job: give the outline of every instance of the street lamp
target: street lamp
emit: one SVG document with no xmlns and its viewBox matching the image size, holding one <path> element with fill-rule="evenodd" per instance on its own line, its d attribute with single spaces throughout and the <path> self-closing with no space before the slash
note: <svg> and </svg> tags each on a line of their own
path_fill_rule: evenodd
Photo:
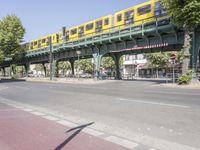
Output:
<svg viewBox="0 0 200 150">
<path fill-rule="evenodd" d="M 79 67 L 80 59 L 81 51 L 80 50 L 76 51 L 76 52 L 78 56 L 78 81 L 79 79 L 79 75 L 80 67 L 79 69 L 80 65 Z"/>
</svg>

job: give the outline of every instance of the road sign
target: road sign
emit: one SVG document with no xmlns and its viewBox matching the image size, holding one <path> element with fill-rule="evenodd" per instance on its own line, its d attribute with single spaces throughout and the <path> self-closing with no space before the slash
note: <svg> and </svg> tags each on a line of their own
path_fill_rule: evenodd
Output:
<svg viewBox="0 0 200 150">
<path fill-rule="evenodd" d="M 176 54 L 174 53 L 173 52 L 170 56 L 171 61 L 172 60 L 175 60 L 176 58 Z"/>
</svg>

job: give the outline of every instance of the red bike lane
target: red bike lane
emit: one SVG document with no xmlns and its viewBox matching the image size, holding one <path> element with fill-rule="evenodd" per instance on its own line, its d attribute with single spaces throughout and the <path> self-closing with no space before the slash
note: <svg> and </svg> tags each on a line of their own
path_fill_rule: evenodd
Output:
<svg viewBox="0 0 200 150">
<path fill-rule="evenodd" d="M 113 143 L 106 141 L 102 139 L 82 132 L 86 126 L 82 126 L 73 129 L 43 118 L 10 106 L 0 103 L 0 150 L 62 150 L 120 150 L 128 150 L 123 147 Z"/>
</svg>

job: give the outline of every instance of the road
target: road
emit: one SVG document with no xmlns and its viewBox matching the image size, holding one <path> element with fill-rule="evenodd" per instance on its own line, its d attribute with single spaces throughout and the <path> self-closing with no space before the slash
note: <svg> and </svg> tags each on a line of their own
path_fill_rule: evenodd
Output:
<svg viewBox="0 0 200 150">
<path fill-rule="evenodd" d="M 110 135 L 114 135 L 118 137 L 124 138 L 147 146 L 165 150 L 170 149 L 178 150 L 191 149 L 200 149 L 200 94 L 199 89 L 188 89 L 172 88 L 160 86 L 157 82 L 145 81 L 117 81 L 113 82 L 94 84 L 74 84 L 27 82 L 4 82 L 0 83 L 0 97 L 9 100 L 35 107 L 42 112 L 47 111 L 52 114 L 65 116 L 69 120 L 81 124 L 89 122 L 94 122 L 92 128 Z"/>
</svg>

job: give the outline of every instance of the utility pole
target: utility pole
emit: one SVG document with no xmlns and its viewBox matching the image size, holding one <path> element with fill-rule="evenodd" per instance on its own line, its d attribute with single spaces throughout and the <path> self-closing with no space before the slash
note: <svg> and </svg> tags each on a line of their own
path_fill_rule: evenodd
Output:
<svg viewBox="0 0 200 150">
<path fill-rule="evenodd" d="M 52 74 L 53 68 L 52 63 L 53 59 L 52 50 L 52 41 L 51 36 L 48 37 L 49 51 L 49 56 L 50 70 L 50 80 L 54 79 L 53 78 L 53 72 Z"/>
</svg>

